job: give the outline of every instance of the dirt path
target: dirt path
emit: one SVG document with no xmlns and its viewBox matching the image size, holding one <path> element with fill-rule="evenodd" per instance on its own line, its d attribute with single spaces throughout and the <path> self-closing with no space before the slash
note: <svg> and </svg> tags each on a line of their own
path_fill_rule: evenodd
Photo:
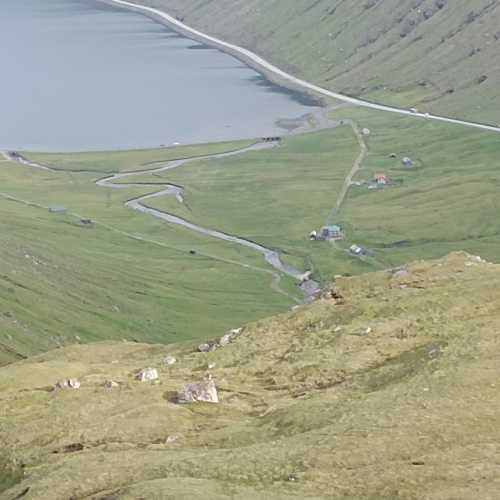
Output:
<svg viewBox="0 0 500 500">
<path fill-rule="evenodd" d="M 237 57 L 246 64 L 263 73 L 272 79 L 294 88 L 299 88 L 305 91 L 316 95 L 335 99 L 339 101 L 376 110 L 410 116 L 416 118 L 438 121 L 500 133 L 500 127 L 481 123 L 457 119 L 432 114 L 415 112 L 408 109 L 374 103 L 328 90 L 294 76 L 280 69 L 256 54 L 249 50 L 222 40 L 197 30 L 185 24 L 174 17 L 159 9 L 138 4 L 123 0 L 101 0 L 105 2 L 147 15 L 188 37 L 209 45 Z"/>
<path fill-rule="evenodd" d="M 339 212 L 345 200 L 347 194 L 352 184 L 354 176 L 357 174 L 367 154 L 368 149 L 366 144 L 362 133 L 355 122 L 351 120 L 345 120 L 344 123 L 347 123 L 351 126 L 360 147 L 360 152 L 354 163 L 352 168 L 345 180 L 341 193 L 339 195 L 335 208 L 336 213 Z"/>
</svg>

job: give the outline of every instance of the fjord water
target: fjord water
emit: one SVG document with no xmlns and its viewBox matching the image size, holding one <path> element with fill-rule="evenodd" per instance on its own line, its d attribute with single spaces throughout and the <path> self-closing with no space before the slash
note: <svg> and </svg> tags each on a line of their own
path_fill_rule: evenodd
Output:
<svg viewBox="0 0 500 500">
<path fill-rule="evenodd" d="M 280 119 L 297 117 L 311 111 L 314 105 L 274 86 L 232 57 L 179 36 L 165 27 L 142 15 L 117 9 L 93 0 L 0 0 L 0 59 L 2 63 L 0 82 L 0 148 L 46 151 L 71 151 L 149 147 L 179 143 L 204 142 L 276 134 L 282 132 L 275 122 Z"/>
</svg>

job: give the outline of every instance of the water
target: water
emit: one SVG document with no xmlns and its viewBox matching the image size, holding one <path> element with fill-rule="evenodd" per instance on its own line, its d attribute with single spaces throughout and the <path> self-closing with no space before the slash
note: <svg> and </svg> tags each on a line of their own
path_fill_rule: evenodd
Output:
<svg viewBox="0 0 500 500">
<path fill-rule="evenodd" d="M 113 8 L 93 0 L 0 0 L 0 148 L 46 151 L 70 151 L 129 148 L 212 141 L 279 134 L 282 130 L 275 124 L 278 119 L 297 117 L 313 110 L 313 104 L 273 85 L 232 57 L 179 36 L 161 25 L 142 15 Z"/>
</svg>

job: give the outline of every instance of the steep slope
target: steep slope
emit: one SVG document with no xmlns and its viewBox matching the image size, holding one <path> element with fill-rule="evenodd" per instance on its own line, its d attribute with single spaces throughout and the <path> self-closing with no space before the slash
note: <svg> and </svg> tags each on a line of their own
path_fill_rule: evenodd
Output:
<svg viewBox="0 0 500 500">
<path fill-rule="evenodd" d="M 288 314 L 247 326 L 242 335 L 225 347 L 211 353 L 196 353 L 190 345 L 151 346 L 129 343 L 107 343 L 65 348 L 0 369 L 0 426 L 3 461 L 12 464 L 9 476 L 24 475 L 20 483 L 1 494 L 0 498 L 50 499 L 223 498 L 284 498 L 421 499 L 496 499 L 500 493 L 498 473 L 500 342 L 497 334 L 500 323 L 500 267 L 465 254 L 454 254 L 437 262 L 417 262 L 404 269 L 339 280 L 336 289 L 323 299 Z M 174 392 L 184 383 L 202 379 L 210 363 L 222 402 L 177 405 Z M 159 384 L 135 382 L 133 372 L 148 365 L 160 368 Z M 83 385 L 79 390 L 50 392 L 50 387 L 62 377 L 78 377 Z M 168 353 L 177 356 L 177 364 L 162 367 L 161 359 Z M 108 379 L 120 385 L 109 390 L 101 386 Z"/>
<path fill-rule="evenodd" d="M 496 124 L 499 120 L 497 111 L 500 100 L 497 90 L 500 79 L 500 3 L 496 0 L 374 0 L 359 2 L 336 0 L 204 0 L 136 0 L 140 3 L 162 8 L 183 18 L 185 22 L 222 38 L 245 46 L 295 74 L 331 89 L 380 101 L 408 106 L 418 104 L 422 109 Z"/>
<path fill-rule="evenodd" d="M 0 365 L 68 344 L 124 339 L 144 342 L 165 343 L 206 337 L 234 323 L 268 316 L 288 309 L 294 301 L 270 288 L 274 276 L 266 272 L 264 259 L 258 254 L 178 229 L 138 214 L 130 213 L 124 206 L 126 199 L 148 192 L 148 186 L 111 193 L 95 185 L 96 179 L 112 171 L 148 168 L 143 163 L 166 160 L 174 155 L 195 155 L 202 152 L 231 150 L 231 145 L 218 144 L 167 149 L 72 155 L 42 155 L 36 160 L 49 162 L 58 171 L 46 171 L 13 162 L 0 162 Z M 47 207 L 65 207 L 68 213 L 53 213 Z M 264 267 L 263 273 L 245 268 L 252 265 Z M 189 253 L 195 247 L 196 255 Z"/>
</svg>

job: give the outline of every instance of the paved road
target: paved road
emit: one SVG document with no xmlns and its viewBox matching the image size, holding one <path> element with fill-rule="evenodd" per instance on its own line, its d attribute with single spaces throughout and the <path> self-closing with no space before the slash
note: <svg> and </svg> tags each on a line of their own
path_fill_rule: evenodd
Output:
<svg viewBox="0 0 500 500">
<path fill-rule="evenodd" d="M 12 154 L 6 151 L 0 151 L 0 155 L 2 156 L 7 160 L 20 163 L 26 166 L 43 170 L 47 171 L 51 170 L 50 168 L 40 164 L 31 161 L 27 159 L 23 156 L 19 154 Z"/>
<path fill-rule="evenodd" d="M 210 228 L 205 228 L 173 214 L 149 207 L 144 203 L 146 200 L 166 195 L 174 195 L 182 203 L 183 187 L 178 185 L 151 183 L 155 186 L 162 189 L 156 192 L 138 197 L 126 202 L 126 206 L 130 208 L 168 222 L 179 225 L 202 234 L 247 247 L 262 254 L 267 262 L 277 270 L 299 281 L 304 278 L 304 273 L 282 262 L 278 252 L 253 241 Z M 246 152 L 265 149 L 273 147 L 273 143 L 258 143 L 239 150 L 223 153 L 171 161 L 155 169 L 116 174 L 96 181 L 97 186 L 118 189 L 134 187 L 145 187 L 144 183 L 115 183 L 118 180 L 146 174 L 151 174 L 171 170 L 191 162 L 212 159 L 221 159 L 242 154 Z"/>
<path fill-rule="evenodd" d="M 215 230 L 203 228 L 176 216 L 147 207 L 141 204 L 141 200 L 164 195 L 175 195 L 181 203 L 183 187 L 170 184 L 150 183 L 156 187 L 164 187 L 160 191 L 131 200 L 125 204 L 133 209 L 182 226 L 197 232 L 242 245 L 258 251 L 263 254 L 267 262 L 279 271 L 301 281 L 304 274 L 281 261 L 279 253 L 253 242 Z M 170 161 L 156 169 L 150 169 L 133 172 L 116 174 L 96 181 L 97 186 L 118 189 L 136 187 L 143 187 L 149 184 L 139 183 L 114 184 L 113 182 L 119 179 L 169 170 L 193 161 L 217 157 L 221 158 L 231 156 L 252 150 L 256 150 L 273 147 L 271 143 L 257 143 L 249 147 L 216 155 L 211 155 Z M 202 252 L 198 252 L 200 256 L 206 257 L 213 260 L 245 268 L 257 272 L 272 275 L 271 289 L 300 304 L 298 299 L 280 287 L 281 276 L 279 272 L 262 268 Z M 114 232 L 133 239 L 167 248 L 171 250 L 183 252 L 179 248 L 138 235 L 124 231 L 94 219 L 94 223 Z M 30 161 L 20 155 L 13 156 L 4 151 L 0 151 L 0 156 L 4 156 L 6 160 L 13 161 L 29 167 L 61 173 L 65 170 L 54 170 L 49 167 Z M 32 207 L 48 210 L 48 206 L 43 205 L 0 192 L 0 197 Z M 67 213 L 81 220 L 87 217 L 71 212 Z"/>
<path fill-rule="evenodd" d="M 294 76 L 280 69 L 249 50 L 219 39 L 192 28 L 162 10 L 123 0 L 104 0 L 110 3 L 150 15 L 187 35 L 239 57 L 257 67 L 278 77 L 283 81 L 288 82 L 319 95 L 339 100 L 347 103 L 376 110 L 449 123 L 500 133 L 500 127 L 475 122 L 416 112 L 410 110 L 374 103 L 348 96 L 328 90 Z"/>
</svg>

